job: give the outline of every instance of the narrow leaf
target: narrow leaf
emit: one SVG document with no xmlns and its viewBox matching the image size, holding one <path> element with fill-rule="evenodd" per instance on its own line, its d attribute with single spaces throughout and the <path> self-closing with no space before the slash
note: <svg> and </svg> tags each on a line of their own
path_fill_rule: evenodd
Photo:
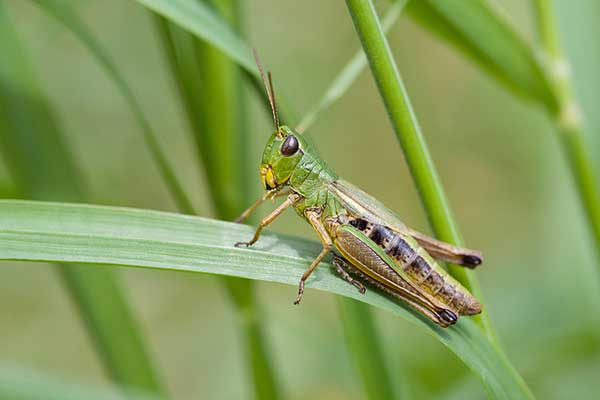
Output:
<svg viewBox="0 0 600 400">
<path fill-rule="evenodd" d="M 177 84 L 199 158 L 203 165 L 216 215 L 223 219 L 234 220 L 252 200 L 248 196 L 251 176 L 247 161 L 248 153 L 241 74 L 241 68 L 221 51 L 205 41 L 200 40 L 181 28 L 169 22 L 162 16 L 154 15 L 156 25 L 171 68 L 171 73 Z M 256 299 L 251 281 L 228 277 L 223 280 L 240 322 L 237 328 L 242 339 L 248 373 L 252 380 L 255 400 L 267 399 L 272 400 L 279 398 L 278 378 L 272 365 L 261 318 L 260 305 Z M 238 21 L 234 1 L 219 1 L 214 8 L 233 23 Z"/>
<path fill-rule="evenodd" d="M 435 167 L 411 104 L 403 82 L 371 1 L 363 2 L 356 0 L 347 0 L 347 4 L 360 40 L 367 56 L 372 73 L 389 116 L 393 129 L 405 155 L 410 170 L 418 190 L 431 224 L 437 236 L 442 240 L 460 246 L 462 240 L 448 204 L 439 176 Z M 473 274 L 462 268 L 450 265 L 450 271 L 453 276 L 478 297 L 480 297 L 477 281 Z"/>
<path fill-rule="evenodd" d="M 4 58 L 0 64 L 0 149 L 19 193 L 28 198 L 70 201 L 82 201 L 84 196 L 75 165 L 64 141 L 53 112 L 43 96 L 32 71 L 25 57 L 1 2 L 0 5 L 0 48 Z M 60 272 L 79 308 L 80 313 L 109 372 L 119 383 L 129 386 L 137 386 L 156 392 L 160 390 L 135 322 L 129 311 L 116 276 L 110 270 L 100 267 L 89 268 L 73 265 L 60 267 Z"/>
<path fill-rule="evenodd" d="M 9 200 L 0 200 L 0 260 L 18 260 L 93 263 L 217 274 L 286 284 L 291 285 L 290 296 L 294 297 L 298 279 L 321 248 L 321 244 L 288 236 L 265 233 L 253 249 L 234 248 L 233 243 L 252 236 L 253 229 L 247 226 L 202 218 L 153 211 L 108 207 Z M 416 324 L 435 337 L 464 361 L 480 379 L 495 398 L 512 399 L 525 398 L 527 392 L 521 379 L 498 349 L 490 343 L 475 323 L 470 318 L 462 318 L 457 325 L 446 329 L 439 327 L 403 305 L 372 290 L 367 290 L 365 295 L 358 294 L 356 288 L 339 279 L 324 262 L 308 281 L 307 287 L 326 291 L 358 300 L 400 316 Z"/>
<path fill-rule="evenodd" d="M 406 10 L 414 19 L 439 37 L 457 48 L 515 94 L 543 104 L 551 110 L 556 109 L 557 104 L 550 85 L 542 66 L 532 49 L 514 29 L 487 0 L 423 0 L 410 2 Z"/>
<path fill-rule="evenodd" d="M 263 90 L 258 69 L 255 64 L 249 45 L 242 39 L 236 33 L 223 18 L 218 15 L 213 9 L 203 2 L 195 0 L 134 0 L 170 22 L 189 32 L 199 39 L 205 41 L 221 51 L 243 68 L 253 87 L 259 95 L 263 96 Z M 280 119 L 290 125 L 296 122 L 296 117 L 289 107 L 289 102 L 283 94 L 278 94 L 278 99 Z M 267 104 L 264 109 L 270 112 Z"/>
<path fill-rule="evenodd" d="M 140 126 L 147 146 L 158 165 L 159 170 L 179 209 L 183 212 L 190 214 L 194 213 L 193 207 L 168 160 L 167 156 L 163 152 L 142 109 L 133 92 L 106 51 L 88 28 L 74 11 L 71 4 L 63 0 L 32 0 L 43 10 L 55 18 L 74 34 L 88 49 L 113 82 L 128 104 L 133 114 Z"/>
<path fill-rule="evenodd" d="M 411 2 L 407 10 L 417 21 L 454 46 L 474 61 L 499 82 L 516 94 L 543 105 L 553 119 L 584 211 L 587 217 L 586 221 L 595 240 L 595 252 L 600 255 L 600 190 L 597 169 L 589 152 L 577 98 L 572 92 L 567 60 L 563 56 L 558 37 L 558 29 L 553 17 L 552 0 L 537 0 L 533 2 L 541 49 L 529 46 L 504 17 L 486 0 L 424 0 Z"/>
<path fill-rule="evenodd" d="M 397 398 L 392 383 L 392 378 L 389 370 L 386 366 L 384 352 L 380 344 L 380 339 L 377 335 L 375 321 L 369 306 L 351 299 L 340 299 L 339 306 L 342 316 L 343 332 L 354 360 L 354 364 L 359 371 L 361 376 L 366 398 L 370 400 L 389 400 Z M 396 379 L 405 379 L 400 376 Z"/>
<path fill-rule="evenodd" d="M 555 122 L 558 134 L 566 154 L 570 169 L 592 234 L 595 240 L 595 249 L 600 262 L 600 179 L 598 179 L 598 164 L 594 162 L 584 131 L 584 123 L 581 109 L 572 87 L 571 76 L 568 72 L 557 73 L 557 71 L 568 71 L 569 62 L 563 54 L 552 1 L 548 0 L 534 0 L 536 22 L 538 37 L 546 65 L 548 74 L 553 78 L 552 82 L 559 106 L 555 118 Z"/>
<path fill-rule="evenodd" d="M 76 383 L 63 381 L 55 377 L 44 374 L 40 372 L 12 365 L 2 364 L 0 368 L 0 398 L 14 400 L 79 400 L 83 399 L 90 400 L 159 400 L 159 397 L 133 390 L 123 393 L 122 388 L 107 385 L 101 386 L 83 385 Z"/>
<path fill-rule="evenodd" d="M 355 0 L 345 0 L 359 38 L 367 56 L 372 73 L 389 116 L 393 128 L 400 143 L 431 224 L 438 237 L 447 242 L 462 245 L 462 239 L 445 196 L 443 188 L 411 104 L 403 82 L 382 29 L 375 9 L 371 1 Z M 450 264 L 449 271 L 481 300 L 481 295 L 476 277 Z M 502 391 L 513 391 L 518 394 L 518 398 L 533 397 L 519 375 L 515 373 L 514 378 Z M 496 343 L 492 328 L 485 312 L 479 320 L 491 343 Z M 496 397 L 504 397 L 507 393 L 494 393 Z M 497 351 L 501 349 L 496 345 Z"/>
<path fill-rule="evenodd" d="M 205 40 L 222 51 L 244 68 L 253 76 L 258 77 L 258 72 L 250 48 L 239 37 L 228 24 L 211 9 L 206 3 L 195 0 L 134 0 L 141 4 L 172 22 L 191 32 L 198 37 Z"/>
</svg>

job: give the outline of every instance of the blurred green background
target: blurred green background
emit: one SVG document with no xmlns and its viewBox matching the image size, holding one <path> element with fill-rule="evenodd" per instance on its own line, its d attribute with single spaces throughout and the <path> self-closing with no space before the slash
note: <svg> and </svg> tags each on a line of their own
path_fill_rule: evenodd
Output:
<svg viewBox="0 0 600 400">
<path fill-rule="evenodd" d="M 600 293 L 593 250 L 566 164 L 547 117 L 540 110 L 515 98 L 463 58 L 404 16 L 388 37 L 467 245 L 484 251 L 486 262 L 477 272 L 499 339 L 511 359 L 539 399 L 589 398 L 600 391 Z M 92 57 L 71 34 L 28 1 L 12 0 L 5 2 L 40 84 L 56 111 L 92 203 L 176 211 L 128 107 Z M 248 397 L 250 383 L 244 373 L 241 347 L 229 298 L 214 276 L 120 268 L 120 274 L 164 384 L 173 398 L 239 399 Z M 84 384 L 109 383 L 76 311 L 53 269 L 47 265 L 2 262 L 0 272 L 0 362 L 46 372 L 61 379 Z M 201 216 L 214 214 L 188 128 L 155 28 L 146 9 L 124 0 L 76 1 L 77 11 L 110 52 L 139 99 L 159 139 Z M 245 35 L 274 75 L 274 81 L 300 115 L 310 107 L 360 45 L 343 2 L 283 2 L 262 0 L 242 3 Z M 300 308 L 292 306 L 294 288 L 259 282 L 257 290 L 273 360 L 287 398 L 363 399 L 360 383 L 345 348 L 334 296 L 309 290 Z M 334 105 L 309 131 L 322 156 L 339 174 L 379 198 L 413 227 L 428 232 L 425 216 L 371 76 L 366 71 L 343 99 Z M 412 324 L 377 312 L 378 322 L 395 383 L 419 397 L 484 398 L 481 384 L 452 353 Z M 572 62 L 575 85 L 587 118 L 588 141 L 597 166 L 600 153 L 600 75 L 600 4 L 594 0 L 556 1 L 563 44 Z M 248 154 L 257 169 L 262 147 L 272 126 L 256 93 L 248 89 Z M 533 41 L 529 2 L 512 0 L 498 2 L 518 31 Z M 274 224 L 272 230 L 315 238 L 311 230 L 291 211 Z M 0 158 L 0 184 L 11 184 Z M 257 170 L 253 186 L 255 195 L 261 193 Z"/>
</svg>

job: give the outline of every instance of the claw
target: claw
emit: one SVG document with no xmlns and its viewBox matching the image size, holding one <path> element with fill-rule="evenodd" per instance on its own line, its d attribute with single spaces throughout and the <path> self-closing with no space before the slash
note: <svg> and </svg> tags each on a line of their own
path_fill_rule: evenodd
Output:
<svg viewBox="0 0 600 400">
<path fill-rule="evenodd" d="M 358 290 L 360 294 L 364 295 L 366 292 L 366 288 L 359 282 L 355 280 L 352 282 L 351 282 Z"/>
<path fill-rule="evenodd" d="M 244 246 L 242 247 L 246 247 L 246 248 L 250 246 L 250 243 L 248 242 L 236 242 L 234 246 L 238 248 Z"/>
</svg>

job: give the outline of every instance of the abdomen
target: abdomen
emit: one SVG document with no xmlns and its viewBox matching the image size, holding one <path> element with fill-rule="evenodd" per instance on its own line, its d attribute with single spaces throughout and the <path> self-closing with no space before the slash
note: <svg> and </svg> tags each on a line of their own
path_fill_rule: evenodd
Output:
<svg viewBox="0 0 600 400">
<path fill-rule="evenodd" d="M 364 219 L 357 218 L 350 221 L 349 224 L 361 232 L 384 251 L 393 261 L 411 280 L 418 288 L 432 296 L 445 306 L 461 315 L 472 315 L 481 312 L 481 303 L 436 263 L 423 248 L 419 246 L 413 238 L 399 233 L 383 225 L 372 223 Z"/>
</svg>

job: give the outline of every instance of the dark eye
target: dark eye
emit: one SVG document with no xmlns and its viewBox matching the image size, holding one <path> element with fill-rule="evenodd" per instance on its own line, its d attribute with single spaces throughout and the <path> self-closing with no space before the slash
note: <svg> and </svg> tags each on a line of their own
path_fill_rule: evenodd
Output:
<svg viewBox="0 0 600 400">
<path fill-rule="evenodd" d="M 285 140 L 281 148 L 281 154 L 285 156 L 291 156 L 295 154 L 299 149 L 299 143 L 297 139 L 294 135 L 289 135 Z"/>
</svg>

